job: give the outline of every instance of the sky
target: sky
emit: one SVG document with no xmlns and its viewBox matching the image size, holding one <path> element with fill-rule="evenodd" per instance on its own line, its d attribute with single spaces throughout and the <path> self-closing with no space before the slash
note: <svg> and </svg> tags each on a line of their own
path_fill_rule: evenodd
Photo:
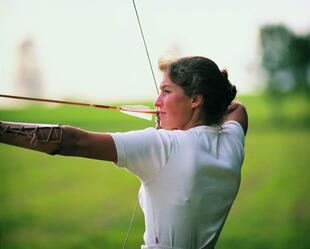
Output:
<svg viewBox="0 0 310 249">
<path fill-rule="evenodd" d="M 35 53 L 42 76 L 43 91 L 41 97 L 63 99 L 75 99 L 102 103 L 151 100 L 157 95 L 143 45 L 133 5 L 131 0 L 52 0 L 0 0 L 0 94 L 15 94 L 19 92 L 14 81 L 16 74 L 18 61 L 17 50 L 23 40 L 32 38 Z M 255 0 L 251 1 L 241 0 L 230 1 L 188 0 L 135 0 L 138 10 L 153 66 L 155 71 L 157 83 L 160 83 L 161 75 L 157 68 L 157 59 L 175 52 L 178 56 L 200 55 L 208 57 L 215 61 L 219 67 L 228 69 L 230 81 L 235 84 L 240 93 L 256 93 L 262 89 L 264 78 L 260 68 L 259 43 L 259 28 L 265 24 L 285 24 L 297 33 L 310 32 L 310 21 L 309 16 L 310 0 L 273 0 L 265 1 Z M 6 101 L 2 99 L 0 104 Z"/>
</svg>

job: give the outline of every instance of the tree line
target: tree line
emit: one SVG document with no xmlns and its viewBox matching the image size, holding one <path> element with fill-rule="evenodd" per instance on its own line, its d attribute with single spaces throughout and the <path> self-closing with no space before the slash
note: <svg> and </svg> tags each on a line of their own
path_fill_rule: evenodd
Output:
<svg viewBox="0 0 310 249">
<path fill-rule="evenodd" d="M 267 90 L 273 94 L 283 94 L 291 92 L 300 92 L 307 93 L 310 97 L 310 33 L 302 34 L 297 34 L 287 27 L 283 25 L 269 25 L 261 26 L 260 33 L 261 63 L 267 75 Z"/>
</svg>

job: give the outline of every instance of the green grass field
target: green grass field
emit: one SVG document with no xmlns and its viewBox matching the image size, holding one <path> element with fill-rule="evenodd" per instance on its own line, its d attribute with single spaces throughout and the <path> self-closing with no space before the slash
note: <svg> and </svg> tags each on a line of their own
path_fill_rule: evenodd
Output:
<svg viewBox="0 0 310 249">
<path fill-rule="evenodd" d="M 139 182 L 135 176 L 106 162 L 86 159 L 52 156 L 5 145 L 0 145 L 0 249 L 52 249 L 56 248 L 63 249 L 122 248 L 132 212 L 135 206 Z M 310 247 L 308 232 L 310 227 L 310 200 L 309 195 L 310 167 L 310 114 L 309 101 L 299 96 L 293 96 L 280 102 L 281 108 L 275 106 L 264 96 L 244 96 L 240 98 L 247 107 L 249 115 L 249 131 L 246 141 L 246 154 L 242 172 L 242 180 L 240 191 L 218 242 L 217 249 L 269 248 L 276 249 L 305 249 Z M 58 106 L 54 108 L 36 105 L 31 105 L 24 109 L 14 110 L 0 110 L 0 120 L 7 120 L 25 122 L 54 123 L 68 124 L 95 131 L 122 131 L 143 128 L 154 125 L 149 122 L 112 111 L 92 110 L 85 108 Z M 144 227 L 142 214 L 139 209 L 129 239 L 128 248 L 140 248 Z"/>
</svg>

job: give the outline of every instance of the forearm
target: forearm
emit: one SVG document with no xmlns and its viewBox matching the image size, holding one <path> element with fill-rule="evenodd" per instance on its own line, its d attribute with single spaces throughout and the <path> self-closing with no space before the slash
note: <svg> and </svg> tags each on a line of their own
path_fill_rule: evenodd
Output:
<svg viewBox="0 0 310 249">
<path fill-rule="evenodd" d="M 117 153 L 114 141 L 110 134 L 89 132 L 70 126 L 39 124 L 4 122 L 0 122 L 0 143 L 3 143 L 29 149 L 53 155 L 58 154 L 68 156 L 75 156 L 117 162 Z"/>
<path fill-rule="evenodd" d="M 56 125 L 20 123 L 6 122 L 0 122 L 0 143 L 3 143 L 16 146 L 33 150 L 46 153 L 52 155 L 58 154 L 65 155 L 75 155 L 77 140 L 79 135 L 82 131 L 73 127 Z"/>
<path fill-rule="evenodd" d="M 227 116 L 236 111 L 237 109 L 244 108 L 244 107 L 241 103 L 237 101 L 232 101 L 234 102 L 230 102 L 232 103 L 228 106 L 225 116 Z"/>
<path fill-rule="evenodd" d="M 246 109 L 244 105 L 237 101 L 233 101 L 229 106 L 223 119 L 223 123 L 224 122 L 231 120 L 237 121 L 241 125 L 243 129 L 245 134 L 247 133 L 248 125 L 248 118 Z"/>
</svg>

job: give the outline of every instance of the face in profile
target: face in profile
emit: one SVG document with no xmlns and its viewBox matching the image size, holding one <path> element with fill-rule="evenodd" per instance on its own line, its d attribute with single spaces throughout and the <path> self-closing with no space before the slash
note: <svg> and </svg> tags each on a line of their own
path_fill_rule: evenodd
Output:
<svg viewBox="0 0 310 249">
<path fill-rule="evenodd" d="M 159 125 L 161 128 L 170 130 L 179 129 L 184 130 L 190 128 L 189 125 L 192 118 L 193 114 L 192 98 L 187 96 L 184 92 L 182 88 L 176 84 L 172 82 L 167 73 L 164 73 L 162 81 L 160 85 L 160 93 L 154 104 L 157 108 Z"/>
</svg>

